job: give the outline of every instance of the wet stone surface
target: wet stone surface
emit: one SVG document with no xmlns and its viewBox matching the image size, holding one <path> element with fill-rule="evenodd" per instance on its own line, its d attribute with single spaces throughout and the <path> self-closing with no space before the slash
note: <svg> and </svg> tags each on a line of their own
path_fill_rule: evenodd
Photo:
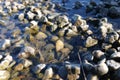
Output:
<svg viewBox="0 0 120 80">
<path fill-rule="evenodd" d="M 120 44 L 120 22 L 119 24 L 120 18 L 120 1 L 118 0 L 0 0 L 0 80 L 86 80 L 84 79 L 91 80 L 120 80 L 120 48 L 119 50 Z"/>
</svg>

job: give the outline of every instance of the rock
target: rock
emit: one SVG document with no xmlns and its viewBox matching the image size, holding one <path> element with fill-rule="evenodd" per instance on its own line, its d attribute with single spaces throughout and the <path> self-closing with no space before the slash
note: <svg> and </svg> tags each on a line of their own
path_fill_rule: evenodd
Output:
<svg viewBox="0 0 120 80">
<path fill-rule="evenodd" d="M 59 38 L 56 36 L 52 36 L 51 41 L 56 42 Z"/>
<path fill-rule="evenodd" d="M 40 21 L 46 23 L 44 22 L 48 22 L 48 20 L 46 16 L 42 16 L 40 19 Z"/>
<path fill-rule="evenodd" d="M 51 26 L 51 31 L 53 32 L 57 30 L 58 26 L 58 25 L 55 24 Z"/>
<path fill-rule="evenodd" d="M 113 60 L 107 60 L 106 65 L 107 63 L 108 67 L 110 67 L 111 70 L 118 70 L 116 69 L 120 68 L 120 63 L 117 62 Z"/>
<path fill-rule="evenodd" d="M 120 52 L 115 52 L 117 53 L 113 53 L 110 57 L 110 58 L 115 59 L 115 58 L 119 59 L 120 57 Z"/>
<path fill-rule="evenodd" d="M 93 61 L 93 57 L 94 58 L 92 54 L 88 52 L 87 52 L 82 55 L 83 59 L 89 61 Z"/>
<path fill-rule="evenodd" d="M 40 71 L 46 67 L 46 64 L 38 64 L 39 65 L 36 65 L 34 70 L 33 70 L 35 74 L 36 72 L 36 74 L 40 73 Z"/>
<path fill-rule="evenodd" d="M 16 29 L 12 31 L 12 37 L 15 38 L 19 36 L 21 32 L 21 30 L 20 29 Z"/>
<path fill-rule="evenodd" d="M 0 20 L 0 25 L 5 26 L 6 26 L 6 22 L 4 20 Z"/>
<path fill-rule="evenodd" d="M 8 71 L 4 70 L 0 70 L 0 80 L 9 80 L 10 76 L 10 73 Z"/>
<path fill-rule="evenodd" d="M 12 6 L 12 12 L 16 13 L 17 11 L 18 13 L 18 9 L 17 6 Z"/>
<path fill-rule="evenodd" d="M 102 76 L 108 73 L 108 71 L 109 71 L 107 66 L 104 62 L 99 64 L 96 66 L 96 71 L 98 75 Z"/>
<path fill-rule="evenodd" d="M 4 50 L 11 45 L 11 41 L 9 39 L 5 39 L 1 41 L 0 44 L 0 50 Z"/>
<path fill-rule="evenodd" d="M 26 7 L 22 4 L 18 4 L 17 6 L 19 10 L 22 10 Z"/>
<path fill-rule="evenodd" d="M 65 34 L 69 37 L 76 36 L 77 34 L 77 33 L 70 29 L 67 30 L 69 31 Z"/>
<path fill-rule="evenodd" d="M 56 43 L 56 50 L 57 52 L 64 48 L 64 45 L 63 41 L 59 40 L 57 40 Z"/>
<path fill-rule="evenodd" d="M 37 26 L 38 24 L 38 22 L 37 22 L 33 20 L 33 21 L 30 22 L 30 26 L 32 27 L 33 26 Z"/>
<path fill-rule="evenodd" d="M 87 80 L 99 80 L 98 76 L 94 74 L 89 73 L 87 76 Z"/>
<path fill-rule="evenodd" d="M 77 14 L 73 14 L 75 15 L 71 18 L 75 21 L 79 20 L 83 19 L 81 18 L 83 17 Z"/>
<path fill-rule="evenodd" d="M 18 57 L 23 58 L 27 58 L 31 55 L 34 56 L 35 54 L 35 49 L 29 46 L 25 46 L 27 47 L 22 48 L 21 52 L 18 54 Z"/>
<path fill-rule="evenodd" d="M 119 80 L 120 78 L 120 67 L 119 69 L 115 71 L 114 75 L 113 79 L 114 77 L 114 80 Z"/>
<path fill-rule="evenodd" d="M 81 1 L 76 1 L 74 5 L 74 9 L 80 9 L 82 6 L 83 5 L 79 2 Z"/>
<path fill-rule="evenodd" d="M 110 44 L 106 43 L 102 43 L 102 49 L 107 50 L 111 48 L 113 46 Z"/>
<path fill-rule="evenodd" d="M 119 34 L 116 32 L 113 32 L 109 33 L 107 38 L 106 39 L 107 42 L 112 43 L 113 43 L 119 39 Z"/>
<path fill-rule="evenodd" d="M 13 57 L 11 55 L 7 55 L 4 59 L 5 60 L 9 60 L 7 61 L 11 62 L 13 61 Z"/>
<path fill-rule="evenodd" d="M 11 62 L 7 60 L 3 60 L 0 64 L 0 70 L 4 70 L 4 69 L 8 68 L 8 67 L 10 63 Z"/>
<path fill-rule="evenodd" d="M 36 37 L 37 40 L 43 40 L 47 38 L 47 35 L 46 34 L 42 32 L 38 32 L 35 37 Z"/>
<path fill-rule="evenodd" d="M 33 21 L 33 19 L 35 15 L 35 14 L 30 11 L 28 12 L 27 13 L 28 19 L 32 19 Z"/>
<path fill-rule="evenodd" d="M 59 76 L 63 79 L 66 79 L 67 77 L 68 72 L 66 67 L 65 66 L 61 66 L 58 71 Z"/>
<path fill-rule="evenodd" d="M 116 7 L 114 6 L 110 8 L 109 11 L 108 16 L 110 16 L 112 18 L 119 18 L 120 16 L 120 7 Z"/>
<path fill-rule="evenodd" d="M 106 37 L 107 35 L 107 28 L 104 26 L 100 26 L 100 28 L 99 28 L 102 35 L 102 37 Z"/>
<path fill-rule="evenodd" d="M 89 36 L 86 41 L 85 43 L 85 47 L 91 47 L 96 45 L 97 43 L 98 45 L 98 40 L 94 39 L 90 36 Z"/>
<path fill-rule="evenodd" d="M 46 80 L 52 78 L 54 73 L 52 68 L 50 67 L 46 69 L 45 72 L 45 73 L 42 80 Z"/>
<path fill-rule="evenodd" d="M 24 17 L 24 14 L 22 13 L 18 15 L 18 19 L 21 21 L 23 21 Z"/>
<path fill-rule="evenodd" d="M 33 64 L 32 61 L 25 59 L 24 60 L 23 58 L 22 63 L 25 68 L 27 68 Z"/>
<path fill-rule="evenodd" d="M 3 57 L 3 55 L 0 55 L 0 61 Z"/>
<path fill-rule="evenodd" d="M 16 65 L 14 69 L 14 70 L 19 71 L 23 70 L 24 67 L 22 63 L 20 63 Z"/>
<path fill-rule="evenodd" d="M 93 56 L 97 59 L 101 59 L 105 58 L 105 54 L 104 56 L 105 53 L 100 50 L 94 50 L 93 52 Z"/>
</svg>

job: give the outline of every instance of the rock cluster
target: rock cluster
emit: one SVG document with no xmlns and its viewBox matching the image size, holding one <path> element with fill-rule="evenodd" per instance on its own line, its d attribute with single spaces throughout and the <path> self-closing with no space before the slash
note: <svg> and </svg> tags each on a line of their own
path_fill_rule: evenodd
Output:
<svg viewBox="0 0 120 80">
<path fill-rule="evenodd" d="M 70 17 L 66 14 L 62 14 L 56 10 L 62 11 L 61 10 L 65 11 L 67 9 L 62 6 L 55 4 L 48 0 L 14 0 L 16 1 L 10 0 L 4 0 L 1 2 L 0 0 L 0 19 L 1 17 L 0 24 L 0 80 L 50 80 L 83 80 L 86 78 L 89 80 L 105 80 L 110 79 L 119 80 L 120 78 L 120 31 L 114 29 L 114 25 L 111 24 L 106 17 L 101 18 L 97 17 L 93 18 L 94 17 L 85 18 L 78 14 L 74 14 Z M 91 2 L 87 7 L 86 13 L 87 12 L 91 11 L 95 8 L 99 8 L 101 9 L 95 9 L 97 13 L 98 10 L 107 9 L 110 16 L 114 14 L 119 18 L 119 4 L 115 3 L 108 4 L 107 1 L 101 4 L 105 6 L 97 5 L 95 2 Z M 73 9 L 79 10 L 83 5 L 79 2 L 75 2 Z"/>
</svg>

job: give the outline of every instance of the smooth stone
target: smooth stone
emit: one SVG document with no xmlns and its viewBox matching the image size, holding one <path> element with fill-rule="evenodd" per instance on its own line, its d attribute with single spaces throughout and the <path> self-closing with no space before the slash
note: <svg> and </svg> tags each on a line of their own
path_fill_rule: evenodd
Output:
<svg viewBox="0 0 120 80">
<path fill-rule="evenodd" d="M 37 37 L 35 38 L 39 40 L 47 38 L 47 35 L 46 34 L 42 32 L 38 32 L 35 37 Z"/>
<path fill-rule="evenodd" d="M 102 43 L 102 49 L 108 50 L 109 49 L 113 46 L 112 45 L 107 43 Z"/>
<path fill-rule="evenodd" d="M 34 56 L 35 54 L 35 49 L 29 46 L 24 46 L 26 47 L 23 47 L 21 51 L 18 55 L 18 57 L 23 58 L 27 58 L 31 55 Z"/>
<path fill-rule="evenodd" d="M 117 53 L 114 53 L 109 57 L 115 59 L 116 58 L 120 58 L 120 52 L 115 52 Z"/>
<path fill-rule="evenodd" d="M 30 22 L 30 26 L 37 26 L 38 24 L 38 22 L 33 20 L 33 21 Z"/>
<path fill-rule="evenodd" d="M 57 52 L 64 48 L 64 45 L 63 41 L 59 40 L 57 40 L 56 43 L 56 50 Z"/>
<path fill-rule="evenodd" d="M 58 36 L 52 36 L 51 41 L 55 42 L 59 39 Z"/>
<path fill-rule="evenodd" d="M 27 15 L 29 19 L 33 19 L 35 15 L 35 14 L 30 11 L 26 13 L 28 14 Z"/>
<path fill-rule="evenodd" d="M 11 62 L 13 61 L 13 57 L 11 55 L 7 55 L 4 59 L 5 60 L 9 60 L 7 61 Z"/>
<path fill-rule="evenodd" d="M 27 59 L 23 59 L 22 62 L 23 66 L 26 68 L 31 67 L 29 66 L 33 65 L 32 61 L 31 61 Z"/>
<path fill-rule="evenodd" d="M 10 73 L 8 71 L 4 70 L 0 70 L 0 80 L 9 80 L 10 76 Z"/>
<path fill-rule="evenodd" d="M 85 47 L 91 47 L 96 45 L 97 43 L 98 45 L 98 40 L 94 39 L 90 36 L 89 36 L 86 41 L 85 43 Z"/>
<path fill-rule="evenodd" d="M 120 78 L 120 68 L 115 71 L 113 79 L 115 80 L 119 80 Z"/>
<path fill-rule="evenodd" d="M 36 64 L 34 71 L 33 69 L 34 73 L 36 73 L 37 74 L 41 72 L 41 70 L 45 68 L 46 66 L 46 64 L 38 64 L 37 66 Z"/>
<path fill-rule="evenodd" d="M 0 55 L 0 61 L 3 57 L 3 55 Z"/>
<path fill-rule="evenodd" d="M 19 71 L 23 70 L 24 67 L 22 63 L 17 64 L 14 68 L 14 70 Z"/>
<path fill-rule="evenodd" d="M 11 40 L 7 39 L 5 39 L 1 41 L 0 44 L 0 50 L 4 50 L 11 45 Z"/>
<path fill-rule="evenodd" d="M 87 76 L 87 80 L 99 80 L 98 76 L 94 74 L 89 73 Z"/>
<path fill-rule="evenodd" d="M 77 34 L 77 33 L 70 29 L 68 29 L 68 31 L 66 35 L 69 37 L 76 36 Z"/>
<path fill-rule="evenodd" d="M 109 70 L 107 65 L 103 62 L 103 63 L 98 64 L 96 67 L 97 70 L 96 71 L 98 75 L 102 76 L 108 73 Z"/>
<path fill-rule="evenodd" d="M 4 69 L 8 68 L 8 67 L 10 63 L 11 62 L 7 60 L 3 60 L 0 64 L 0 70 L 4 70 Z"/>
<path fill-rule="evenodd" d="M 54 73 L 52 68 L 50 67 L 46 69 L 42 80 L 46 80 L 52 78 Z"/>
<path fill-rule="evenodd" d="M 24 13 L 22 13 L 18 15 L 18 19 L 21 21 L 23 21 L 24 17 Z"/>
<path fill-rule="evenodd" d="M 113 60 L 107 60 L 106 65 L 107 63 L 108 67 L 110 67 L 111 70 L 116 70 L 120 68 L 120 63 Z"/>
<path fill-rule="evenodd" d="M 104 54 L 106 54 L 100 50 L 94 50 L 92 54 L 93 54 L 94 57 L 98 59 L 102 59 L 106 57 L 105 56 Z"/>
</svg>

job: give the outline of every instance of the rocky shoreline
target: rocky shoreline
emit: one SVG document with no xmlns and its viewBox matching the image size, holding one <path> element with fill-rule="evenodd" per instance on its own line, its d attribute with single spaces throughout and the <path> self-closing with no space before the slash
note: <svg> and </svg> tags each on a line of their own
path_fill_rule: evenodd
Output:
<svg viewBox="0 0 120 80">
<path fill-rule="evenodd" d="M 119 80 L 120 78 L 120 28 L 119 21 L 114 24 L 109 19 L 119 20 L 120 16 L 120 0 L 113 1 L 115 0 L 103 0 L 99 3 L 95 2 L 92 0 L 87 4 L 85 5 L 79 1 L 75 1 L 73 7 L 66 7 L 71 0 L 63 0 L 63 3 L 58 3 L 54 1 L 46 0 L 0 0 L 0 80 Z M 84 17 L 78 11 L 83 11 Z"/>
</svg>

